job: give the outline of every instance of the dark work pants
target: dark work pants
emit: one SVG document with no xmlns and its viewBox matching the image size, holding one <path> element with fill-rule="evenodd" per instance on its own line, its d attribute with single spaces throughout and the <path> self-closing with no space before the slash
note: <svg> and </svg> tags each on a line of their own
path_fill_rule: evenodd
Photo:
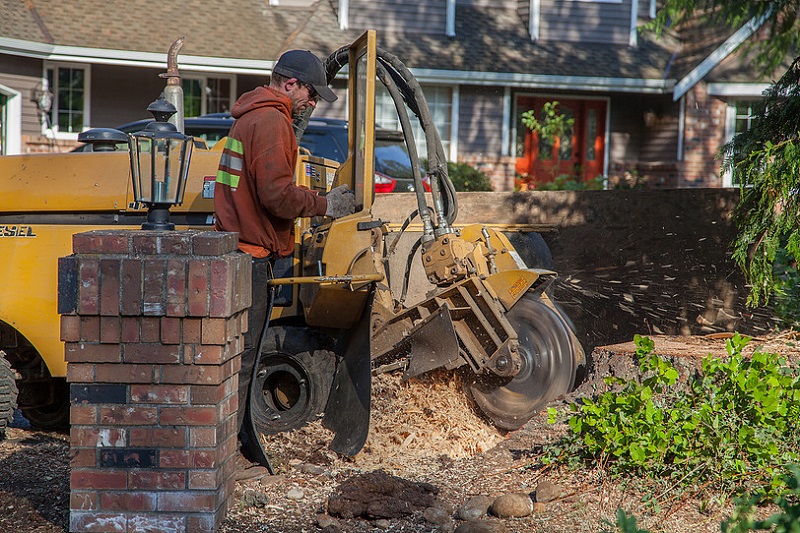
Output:
<svg viewBox="0 0 800 533">
<path fill-rule="evenodd" d="M 254 368 L 256 356 L 261 335 L 268 318 L 267 314 L 270 305 L 271 292 L 268 287 L 267 283 L 272 276 L 272 260 L 270 256 L 265 258 L 252 258 L 252 300 L 248 318 L 248 330 L 244 335 L 244 350 L 241 357 L 241 369 L 239 373 L 238 408 L 238 429 L 240 436 L 248 401 L 248 392 Z"/>
</svg>

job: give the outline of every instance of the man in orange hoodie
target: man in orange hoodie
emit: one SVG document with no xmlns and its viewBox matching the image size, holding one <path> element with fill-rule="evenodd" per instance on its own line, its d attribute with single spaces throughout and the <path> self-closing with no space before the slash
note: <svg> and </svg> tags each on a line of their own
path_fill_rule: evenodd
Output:
<svg viewBox="0 0 800 533">
<path fill-rule="evenodd" d="M 248 393 L 260 339 L 268 320 L 270 294 L 267 285 L 275 258 L 292 255 L 294 248 L 293 226 L 295 218 L 325 215 L 336 218 L 353 212 L 355 199 L 344 186 L 337 187 L 324 196 L 294 183 L 294 174 L 298 153 L 298 145 L 292 125 L 293 117 L 300 116 L 308 107 L 315 107 L 319 97 L 331 103 L 338 98 L 328 86 L 326 73 L 322 63 L 311 51 L 291 50 L 282 55 L 274 67 L 269 86 L 259 87 L 242 95 L 231 110 L 235 119 L 219 163 L 214 192 L 215 230 L 239 233 L 239 250 L 252 255 L 252 305 L 250 309 L 239 381 L 238 430 L 245 451 L 255 452 L 245 417 Z"/>
</svg>

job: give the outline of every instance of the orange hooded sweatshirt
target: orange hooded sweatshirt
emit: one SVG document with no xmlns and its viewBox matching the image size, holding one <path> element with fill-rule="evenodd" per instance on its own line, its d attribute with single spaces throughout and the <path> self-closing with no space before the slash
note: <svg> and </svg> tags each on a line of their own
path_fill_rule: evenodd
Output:
<svg viewBox="0 0 800 533">
<path fill-rule="evenodd" d="M 324 215 L 327 207 L 327 199 L 308 189 L 294 185 L 294 173 L 299 150 L 292 126 L 291 100 L 285 94 L 265 86 L 243 94 L 233 107 L 232 114 L 235 119 L 221 157 L 214 190 L 215 230 L 239 233 L 239 249 L 256 257 L 264 257 L 274 252 L 283 257 L 292 254 L 294 249 L 293 229 L 295 218 Z"/>
</svg>

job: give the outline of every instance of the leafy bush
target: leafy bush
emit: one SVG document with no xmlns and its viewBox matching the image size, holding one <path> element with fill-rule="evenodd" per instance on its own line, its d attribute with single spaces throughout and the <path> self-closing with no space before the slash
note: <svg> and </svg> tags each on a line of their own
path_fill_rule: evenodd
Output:
<svg viewBox="0 0 800 533">
<path fill-rule="evenodd" d="M 493 191 L 489 178 L 484 173 L 465 163 L 458 163 L 448 162 L 448 174 L 454 186 L 456 191 Z"/>
<path fill-rule="evenodd" d="M 594 178 L 585 181 L 577 177 L 565 174 L 554 177 L 552 182 L 539 183 L 535 185 L 535 190 L 545 191 L 546 190 L 603 190 L 605 186 L 605 180 L 603 176 L 599 175 Z"/>
<path fill-rule="evenodd" d="M 786 477 L 788 489 L 784 495 L 774 498 L 773 503 L 777 505 L 780 510 L 764 520 L 757 520 L 753 518 L 753 509 L 765 497 L 761 494 L 752 495 L 739 501 L 735 509 L 733 516 L 721 524 L 722 533 L 743 533 L 751 531 L 770 531 L 774 533 L 795 533 L 800 531 L 800 506 L 797 502 L 800 497 L 800 466 L 794 465 L 788 467 L 792 474 Z"/>
<path fill-rule="evenodd" d="M 642 381 L 606 378 L 616 389 L 599 395 L 596 399 L 583 398 L 581 404 L 572 404 L 568 424 L 571 433 L 547 450 L 546 462 L 563 462 L 575 464 L 603 464 L 612 475 L 632 475 L 670 480 L 677 488 L 700 487 L 725 493 L 742 493 L 745 486 L 759 488 L 766 498 L 780 494 L 787 488 L 786 465 L 797 462 L 800 445 L 800 377 L 776 355 L 755 351 L 748 359 L 741 354 L 750 339 L 736 334 L 726 345 L 728 358 L 705 357 L 698 375 L 690 378 L 686 388 L 680 390 L 675 386 L 679 375 L 672 364 L 652 353 L 654 343 L 646 337 L 635 336 L 636 353 L 643 375 Z M 552 408 L 548 418 L 554 423 L 557 414 Z"/>
<path fill-rule="evenodd" d="M 790 326 L 800 326 L 800 272 L 798 272 L 797 261 L 784 248 L 777 249 L 774 267 L 775 291 L 776 295 L 774 308 L 776 316 Z"/>
</svg>

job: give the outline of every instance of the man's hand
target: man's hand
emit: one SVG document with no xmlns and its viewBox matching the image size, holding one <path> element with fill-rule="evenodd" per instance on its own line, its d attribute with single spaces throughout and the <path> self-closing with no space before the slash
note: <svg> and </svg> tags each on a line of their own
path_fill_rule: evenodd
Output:
<svg viewBox="0 0 800 533">
<path fill-rule="evenodd" d="M 354 192 L 350 190 L 346 184 L 344 184 L 330 190 L 326 195 L 327 203 L 327 209 L 325 215 L 335 218 L 339 218 L 351 214 L 355 211 L 355 196 Z"/>
</svg>

